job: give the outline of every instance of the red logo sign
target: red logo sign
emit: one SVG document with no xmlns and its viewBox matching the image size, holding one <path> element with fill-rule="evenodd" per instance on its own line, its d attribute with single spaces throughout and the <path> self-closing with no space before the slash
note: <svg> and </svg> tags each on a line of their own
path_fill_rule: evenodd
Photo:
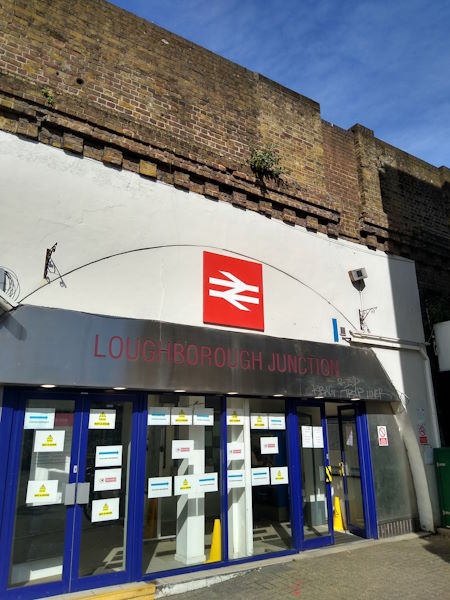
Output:
<svg viewBox="0 0 450 600">
<path fill-rule="evenodd" d="M 216 254 L 204 251 L 203 280 L 203 319 L 204 323 L 216 324 L 264 331 L 263 287 L 262 278 L 262 265 L 254 262 Z"/>
</svg>

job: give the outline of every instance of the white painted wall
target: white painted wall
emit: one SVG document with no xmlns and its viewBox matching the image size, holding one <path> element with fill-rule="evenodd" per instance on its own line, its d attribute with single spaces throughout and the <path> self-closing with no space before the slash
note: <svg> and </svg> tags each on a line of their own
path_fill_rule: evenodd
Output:
<svg viewBox="0 0 450 600">
<path fill-rule="evenodd" d="M 33 304 L 110 315 L 159 320 L 202 326 L 202 251 L 210 250 L 248 257 L 263 263 L 265 335 L 328 342 L 333 342 L 332 317 L 348 329 L 359 329 L 358 308 L 377 308 L 365 320 L 372 334 L 416 342 L 424 342 L 414 262 L 402 258 L 389 256 L 343 240 L 335 240 L 246 211 L 122 171 L 106 167 L 98 162 L 69 155 L 60 150 L 22 140 L 0 131 L 0 265 L 13 270 L 19 278 L 21 289 L 19 300 Z M 409 413 L 423 406 L 429 420 L 434 398 L 427 392 L 425 368 L 421 361 L 414 367 L 404 351 L 378 351 L 379 358 L 400 392 L 411 398 Z M 58 246 L 53 258 L 63 276 L 66 287 L 61 287 L 56 277 L 49 286 L 42 278 L 46 250 L 56 242 Z M 348 271 L 365 266 L 368 275 L 364 292 L 360 295 L 350 282 Z M 430 444 L 439 444 L 430 425 Z"/>
<path fill-rule="evenodd" d="M 0 265 L 12 269 L 18 276 L 21 287 L 20 299 L 33 304 L 130 317 L 162 320 L 202 326 L 202 251 L 217 247 L 222 252 L 242 254 L 264 263 L 263 270 L 266 335 L 331 342 L 333 338 L 331 317 L 338 318 L 339 325 L 355 329 L 359 327 L 358 309 L 377 306 L 377 310 L 367 318 L 368 329 L 382 335 L 423 341 L 423 336 L 414 262 L 369 250 L 359 245 L 335 240 L 246 211 L 125 172 L 112 169 L 92 160 L 70 156 L 60 150 L 24 141 L 14 136 L 0 132 L 0 177 L 2 234 L 0 240 Z M 67 286 L 63 289 L 57 280 L 41 288 L 46 249 L 56 242 L 58 246 L 54 258 Z M 369 273 L 362 299 L 349 280 L 348 270 L 364 266 Z M 137 251 L 105 260 L 100 259 L 126 251 Z M 102 261 L 90 266 L 82 266 L 97 260 Z"/>
<path fill-rule="evenodd" d="M 446 321 L 434 325 L 434 331 L 440 371 L 450 371 L 450 321 Z"/>
</svg>

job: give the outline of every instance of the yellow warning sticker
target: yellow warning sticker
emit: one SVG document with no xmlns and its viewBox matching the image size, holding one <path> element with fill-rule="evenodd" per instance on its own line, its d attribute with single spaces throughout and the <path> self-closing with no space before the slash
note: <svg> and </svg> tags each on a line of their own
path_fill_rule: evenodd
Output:
<svg viewBox="0 0 450 600">
<path fill-rule="evenodd" d="M 116 409 L 91 409 L 89 416 L 89 429 L 115 429 L 116 413 Z"/>
<path fill-rule="evenodd" d="M 44 484 L 39 488 L 39 491 L 33 495 L 35 496 L 33 497 L 38 498 L 49 497 L 50 495 L 46 488 Z"/>
<path fill-rule="evenodd" d="M 112 512 L 109 507 L 107 503 L 105 503 L 102 510 L 99 512 L 99 516 L 104 517 L 102 516 L 107 516 L 112 515 Z"/>
<path fill-rule="evenodd" d="M 326 473 L 326 483 L 331 483 L 332 481 L 332 470 L 331 466 L 327 466 L 325 467 Z"/>
<path fill-rule="evenodd" d="M 53 437 L 50 433 L 46 439 L 46 441 L 42 443 L 42 446 L 45 447 L 56 447 L 57 445 L 53 438 Z"/>
<path fill-rule="evenodd" d="M 231 409 L 231 408 L 227 410 L 227 424 L 230 425 L 243 425 L 244 420 L 243 419 L 243 410 L 241 409 Z"/>
</svg>

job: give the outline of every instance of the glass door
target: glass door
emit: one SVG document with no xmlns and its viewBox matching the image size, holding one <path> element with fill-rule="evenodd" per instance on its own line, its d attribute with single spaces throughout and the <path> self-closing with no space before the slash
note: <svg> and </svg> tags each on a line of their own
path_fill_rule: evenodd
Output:
<svg viewBox="0 0 450 600">
<path fill-rule="evenodd" d="M 350 532 L 366 538 L 366 529 L 363 498 L 359 448 L 356 421 L 356 414 L 355 407 L 351 406 L 343 406 L 338 408 L 339 420 L 339 429 L 341 452 L 340 470 L 343 482 L 345 501 L 345 511 L 347 524 L 347 528 Z"/>
<path fill-rule="evenodd" d="M 330 491 L 331 471 L 329 467 L 325 420 L 323 407 L 318 405 L 312 406 L 298 404 L 296 409 L 300 447 L 300 456 L 303 526 L 303 548 L 317 547 L 333 543 L 333 513 L 331 509 L 331 495 Z"/>
<path fill-rule="evenodd" d="M 132 449 L 133 429 L 133 400 L 97 395 L 68 395 L 40 397 L 23 397 L 20 410 L 16 411 L 13 439 L 14 449 L 7 481 L 11 496 L 8 519 L 9 526 L 2 541 L 2 548 L 10 548 L 8 573 L 2 573 L 3 589 L 11 590 L 38 585 L 35 597 L 121 582 L 129 580 L 128 506 L 132 504 L 132 488 L 130 476 L 133 472 L 134 454 Z"/>
</svg>

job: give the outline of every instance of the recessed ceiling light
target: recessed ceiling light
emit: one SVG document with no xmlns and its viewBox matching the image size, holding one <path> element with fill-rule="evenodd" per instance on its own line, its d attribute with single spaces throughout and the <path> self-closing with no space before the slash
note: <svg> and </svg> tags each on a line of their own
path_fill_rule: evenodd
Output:
<svg viewBox="0 0 450 600">
<path fill-rule="evenodd" d="M 54 384 L 43 384 L 39 387 L 45 388 L 52 389 L 50 388 L 54 388 L 57 386 Z"/>
<path fill-rule="evenodd" d="M 122 391 L 126 389 L 126 387 L 122 387 L 118 386 L 117 387 L 113 387 L 114 390 L 118 391 Z"/>
<path fill-rule="evenodd" d="M 238 393 L 239 392 L 231 391 L 233 392 L 228 392 L 228 395 L 237 395 Z"/>
<path fill-rule="evenodd" d="M 315 399 L 322 399 L 325 397 L 321 396 L 315 396 Z"/>
<path fill-rule="evenodd" d="M 274 394 L 273 397 L 282 397 L 285 395 L 283 394 Z"/>
<path fill-rule="evenodd" d="M 187 390 L 183 389 L 175 389 L 174 392 L 177 393 L 183 393 Z"/>
</svg>

